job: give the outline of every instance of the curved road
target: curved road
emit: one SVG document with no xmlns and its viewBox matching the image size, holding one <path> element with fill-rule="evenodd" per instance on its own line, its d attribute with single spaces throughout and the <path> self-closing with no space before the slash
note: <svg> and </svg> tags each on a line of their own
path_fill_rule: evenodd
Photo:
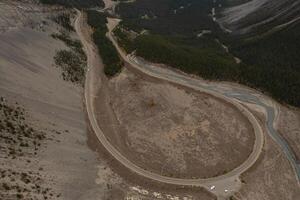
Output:
<svg viewBox="0 0 300 200">
<path fill-rule="evenodd" d="M 211 178 L 203 179 L 186 179 L 167 177 L 145 170 L 135 164 L 129 160 L 116 149 L 106 138 L 99 126 L 94 111 L 94 97 L 101 82 L 101 78 L 97 77 L 101 73 L 99 70 L 99 59 L 97 59 L 97 52 L 87 33 L 85 31 L 87 27 L 84 22 L 84 18 L 81 12 L 77 11 L 78 15 L 75 24 L 75 28 L 83 45 L 88 58 L 87 60 L 88 68 L 85 85 L 85 101 L 89 120 L 96 136 L 109 153 L 116 159 L 126 167 L 132 171 L 146 178 L 154 180 L 159 182 L 176 185 L 195 186 L 200 186 L 209 190 L 212 185 L 216 186 L 212 192 L 220 198 L 223 198 L 238 190 L 240 186 L 239 175 L 249 169 L 257 160 L 261 152 L 264 141 L 264 136 L 261 128 L 258 122 L 251 112 L 237 101 L 216 92 L 212 90 L 200 87 L 182 79 L 176 79 L 176 74 L 170 78 L 163 76 L 140 67 L 136 60 L 132 59 L 134 57 L 126 56 L 118 46 L 115 41 L 110 31 L 108 35 L 118 50 L 123 59 L 135 68 L 147 75 L 195 89 L 202 92 L 206 92 L 214 96 L 222 99 L 234 105 L 248 118 L 254 129 L 256 139 L 252 153 L 244 163 L 233 170 L 223 175 Z"/>
</svg>

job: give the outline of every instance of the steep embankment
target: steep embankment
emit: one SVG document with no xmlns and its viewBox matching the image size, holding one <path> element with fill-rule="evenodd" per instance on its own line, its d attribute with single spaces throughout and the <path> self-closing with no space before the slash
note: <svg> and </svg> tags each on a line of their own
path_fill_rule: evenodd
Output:
<svg viewBox="0 0 300 200">
<path fill-rule="evenodd" d="M 54 66 L 55 51 L 69 49 L 64 43 L 51 37 L 52 33 L 63 28 L 50 20 L 58 11 L 46 12 L 51 7 L 38 5 L 33 3 L 7 0 L 0 3 L 0 47 L 0 94 L 1 98 L 0 107 L 0 199 L 6 200 L 11 199 L 65 199 L 69 200 L 78 199 L 102 199 L 105 195 L 109 196 L 111 190 L 106 186 L 111 184 L 113 179 L 111 172 L 104 163 L 97 161 L 96 154 L 87 146 L 87 127 L 82 99 L 82 87 L 63 80 L 61 69 Z M 76 33 L 71 34 L 76 38 Z"/>
</svg>

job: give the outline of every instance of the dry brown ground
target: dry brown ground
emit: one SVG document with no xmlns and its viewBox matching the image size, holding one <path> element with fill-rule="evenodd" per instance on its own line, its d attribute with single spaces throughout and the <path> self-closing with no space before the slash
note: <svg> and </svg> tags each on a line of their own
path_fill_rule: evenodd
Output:
<svg viewBox="0 0 300 200">
<path fill-rule="evenodd" d="M 129 170 L 111 156 L 101 144 L 95 134 L 91 131 L 89 135 L 89 144 L 98 154 L 102 160 L 106 160 L 113 171 L 121 176 L 126 184 L 124 190 L 119 190 L 118 194 L 122 191 L 127 200 L 157 199 L 180 200 L 182 199 L 187 200 L 203 199 L 201 200 L 215 200 L 215 196 L 209 192 L 202 188 L 195 187 L 189 188 L 159 183 L 145 178 L 136 174 Z M 111 109 L 109 98 L 109 90 L 107 86 L 109 80 L 106 77 L 103 73 L 95 73 L 96 78 L 102 78 L 101 82 L 97 91 L 98 93 L 95 97 L 97 102 L 95 112 L 97 113 L 97 117 L 103 123 L 98 124 L 104 132 L 110 135 L 109 140 L 122 152 L 123 145 L 118 145 L 124 143 L 120 137 L 118 140 L 118 135 L 122 133 L 115 122 L 116 121 L 115 116 Z M 103 67 L 97 52 L 95 52 L 95 58 L 100 63 L 94 65 L 100 67 L 100 71 Z M 90 28 L 84 28 L 84 35 L 89 35 Z M 87 36 L 87 42 L 92 40 Z"/>
<path fill-rule="evenodd" d="M 163 190 L 157 187 L 146 194 L 134 190 L 133 186 L 141 188 L 138 183 L 133 181 L 133 185 L 128 184 L 108 167 L 109 158 L 100 157 L 88 147 L 87 125 L 82 96 L 83 91 L 81 87 L 76 86 L 69 82 L 63 81 L 60 69 L 53 66 L 53 57 L 57 50 L 68 48 L 62 42 L 52 39 L 49 35 L 58 29 L 48 20 L 43 29 L 28 26 L 27 20 L 35 19 L 38 24 L 49 17 L 42 12 L 36 15 L 31 12 L 31 8 L 39 8 L 35 5 L 8 0 L 0 2 L 0 26 L 2 31 L 0 35 L 0 96 L 4 97 L 9 104 L 17 103 L 26 110 L 26 122 L 35 129 L 44 132 L 47 139 L 42 140 L 40 150 L 36 151 L 38 155 L 27 155 L 13 159 L 7 158 L 4 151 L 0 151 L 0 200 L 17 199 L 15 191 L 20 189 L 19 193 L 26 199 L 37 197 L 33 199 L 46 199 L 81 200 L 119 200 L 127 197 L 134 199 L 153 199 L 153 192 L 157 192 L 162 195 L 162 199 L 170 199 L 167 195 L 175 196 L 178 192 L 171 190 Z M 194 194 L 183 191 L 180 199 L 188 195 L 190 200 L 197 199 L 211 200 L 210 195 Z M 22 173 L 26 173 L 31 180 L 30 184 L 23 182 Z M 18 5 L 23 6 L 29 10 L 16 12 Z M 33 182 L 37 183 L 42 189 L 47 189 L 47 192 L 39 191 L 37 186 L 31 184 Z M 8 191 L 3 183 L 7 184 L 11 187 Z M 91 136 L 90 140 L 95 142 L 95 138 Z M 14 17 L 15 14 L 22 17 Z M 1 148 L 5 145 L 0 143 Z M 144 188 L 142 192 L 148 189 Z"/>
<path fill-rule="evenodd" d="M 45 26 L 44 22 L 47 22 L 48 15 L 45 14 L 47 14 L 55 12 L 56 8 L 52 7 L 43 7 L 33 3 L 31 3 L 35 1 L 33 0 L 25 0 L 21 1 L 11 0 L 1 0 L 0 3 L 0 9 L 1 13 L 0 18 L 0 33 L 20 27 L 24 26 L 32 28 L 36 30 L 44 30 Z"/>
<path fill-rule="evenodd" d="M 186 197 L 193 199 L 210 200 L 215 198 L 202 192 L 195 192 L 185 189 L 175 190 L 171 188 L 149 187 L 141 181 L 135 181 L 131 184 L 124 184 L 123 180 L 110 169 L 106 163 L 110 158 L 97 159 L 95 153 L 89 149 L 86 143 L 87 137 L 87 129 L 82 102 L 82 89 L 62 80 L 61 73 L 58 69 L 52 66 L 55 51 L 62 48 L 66 48 L 62 43 L 49 37 L 55 27 L 48 27 L 31 29 L 23 27 L 28 13 L 31 19 L 33 14 L 27 11 L 21 12 L 19 19 L 21 23 L 14 18 L 10 21 L 10 16 L 16 12 L 9 8 L 20 9 L 12 6 L 13 2 L 18 5 L 19 1 L 0 1 L 0 26 L 4 32 L 0 34 L 0 96 L 4 96 L 10 103 L 17 102 L 24 107 L 29 121 L 28 123 L 38 130 L 45 131 L 48 139 L 43 142 L 41 149 L 36 156 L 27 156 L 15 159 L 9 159 L 3 158 L 3 151 L 0 151 L 0 170 L 10 175 L 10 181 L 17 180 L 15 184 L 25 184 L 19 182 L 20 173 L 32 173 L 33 179 L 41 178 L 40 187 L 51 188 L 47 195 L 48 199 L 108 200 L 131 199 L 155 199 L 154 194 L 160 193 L 163 199 L 182 199 Z M 267 138 L 264 155 L 256 166 L 242 178 L 246 181 L 239 195 L 244 200 L 255 200 L 259 199 L 266 200 L 292 200 L 297 199 L 300 195 L 291 167 L 279 148 L 271 139 Z M 141 91 L 150 89 L 154 92 L 162 92 L 179 93 L 186 99 L 195 95 L 185 94 L 182 89 L 167 85 L 168 90 L 161 88 L 160 84 L 142 80 Z M 151 106 L 153 97 L 145 95 L 145 100 L 142 105 L 149 105 L 149 98 Z M 33 17 L 40 25 L 42 19 L 47 19 L 47 16 L 37 17 Z M 118 126 L 115 131 L 107 132 L 118 137 L 118 134 L 127 132 L 117 132 Z M 290 126 L 297 123 L 296 118 L 290 117 Z M 0 198 L 6 200 L 1 193 L 4 187 L 0 184 Z M 128 179 L 139 179 L 126 172 Z M 168 102 L 168 99 L 157 98 L 163 102 Z M 96 139 L 91 136 L 90 140 L 97 143 Z M 9 29 L 7 24 L 11 24 L 14 29 Z M 292 131 L 291 139 L 297 136 Z M 163 107 L 169 112 L 173 107 L 167 108 Z M 1 178 L 0 183 L 8 180 Z M 126 89 L 118 95 L 124 95 Z M 115 169 L 116 172 L 123 171 L 122 169 Z M 50 192 L 60 197 L 51 196 Z M 126 142 L 120 138 L 119 142 Z M 99 112 L 99 117 L 104 113 Z M 285 130 L 283 134 L 290 132 Z M 178 114 L 183 115 L 184 111 Z M 39 199 L 44 199 L 41 195 Z M 104 96 L 100 93 L 99 97 Z M 170 99 L 175 97 L 171 95 Z"/>
<path fill-rule="evenodd" d="M 68 48 L 62 42 L 52 39 L 49 35 L 59 28 L 48 19 L 49 16 L 37 5 L 20 1 L 0 1 L 0 96 L 4 97 L 9 104 L 17 103 L 26 110 L 26 122 L 36 129 L 45 133 L 46 139 L 41 142 L 41 146 L 36 155 L 25 155 L 14 158 L 6 157 L 5 151 L 0 150 L 0 172 L 7 178 L 0 178 L 0 200 L 17 199 L 15 191 L 20 187 L 19 192 L 26 199 L 33 197 L 37 199 L 64 199 L 69 200 L 104 199 L 114 199 L 109 197 L 114 194 L 116 200 L 122 198 L 124 194 L 115 192 L 120 182 L 110 177 L 117 177 L 110 170 L 104 170 L 105 162 L 97 160 L 97 155 L 87 146 L 87 129 L 82 97 L 83 89 L 68 82 L 63 81 L 60 70 L 53 66 L 53 57 L 57 50 Z M 30 183 L 23 183 L 22 173 L 26 174 L 32 179 Z M 42 188 L 49 191 L 38 190 L 32 182 L 37 183 Z M 47 25 L 40 28 L 39 24 L 43 24 L 42 20 L 47 20 Z M 9 185 L 10 189 L 5 188 L 3 184 Z M 107 185 L 114 185 L 113 189 L 107 187 Z M 31 26 L 33 19 L 35 26 Z M 0 143 L 0 148 L 5 145 Z"/>
<path fill-rule="evenodd" d="M 118 195 L 122 192 L 124 196 L 130 200 L 152 200 L 156 199 L 165 200 L 216 200 L 216 198 L 213 194 L 206 190 L 200 187 L 185 187 L 173 185 L 166 184 L 154 181 L 138 175 L 128 169 L 121 164 L 118 160 L 114 159 L 107 150 L 103 147 L 94 133 L 91 131 L 89 133 L 89 144 L 98 154 L 101 160 L 106 160 L 109 166 L 106 170 L 111 170 L 119 175 L 127 184 L 121 188 L 115 188 L 114 192 L 118 191 Z M 103 180 L 108 180 L 115 179 L 117 178 L 105 175 L 99 173 L 99 177 L 102 177 Z"/>
<path fill-rule="evenodd" d="M 236 199 L 241 200 L 295 200 L 300 198 L 300 193 L 299 186 L 297 182 L 295 173 L 286 157 L 277 143 L 265 132 L 266 137 L 265 140 L 264 150 L 260 158 L 254 166 L 247 172 L 242 176 L 243 185 L 240 191 L 236 195 Z M 263 124 L 265 123 L 263 114 L 252 110 L 256 117 L 260 119 L 260 123 Z"/>
<path fill-rule="evenodd" d="M 287 141 L 291 147 L 295 154 L 298 159 L 300 159 L 300 111 L 292 108 L 288 108 L 283 106 L 281 106 L 278 124 L 277 123 L 277 127 L 280 133 Z"/>
<path fill-rule="evenodd" d="M 198 94 L 192 91 L 185 90 L 166 83 L 164 84 L 142 79 L 141 77 L 125 70 L 119 75 L 110 81 L 109 91 L 112 95 L 103 100 L 104 93 L 100 91 L 98 100 L 99 124 L 112 142 L 133 161 L 146 169 L 169 176 L 194 178 L 199 177 L 203 178 L 219 175 L 238 166 L 248 157 L 252 150 L 254 136 L 251 126 L 242 114 L 233 107 L 217 99 L 205 94 Z M 110 117 L 106 115 L 102 105 L 106 103 L 112 106 Z"/>
</svg>

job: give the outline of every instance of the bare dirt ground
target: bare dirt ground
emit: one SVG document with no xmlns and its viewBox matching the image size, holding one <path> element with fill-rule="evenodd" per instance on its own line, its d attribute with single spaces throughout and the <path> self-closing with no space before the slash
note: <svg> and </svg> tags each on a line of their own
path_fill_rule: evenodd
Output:
<svg viewBox="0 0 300 200">
<path fill-rule="evenodd" d="M 292 200 L 299 199 L 300 195 L 299 185 L 298 184 L 293 170 L 290 164 L 281 149 L 271 137 L 270 138 L 266 132 L 266 137 L 265 141 L 264 150 L 260 158 L 254 166 L 240 178 L 242 178 L 243 185 L 240 191 L 235 195 L 236 199 L 241 200 L 284 200 Z M 264 114 L 256 111 L 251 108 L 252 112 L 259 118 L 261 123 L 264 124 Z"/>
<path fill-rule="evenodd" d="M 43 24 L 47 21 L 48 15 L 44 14 L 49 13 L 57 9 L 53 8 L 47 7 L 42 7 L 30 2 L 33 2 L 33 0 L 22 1 L 8 0 L 2 0 L 0 3 L 1 16 L 0 17 L 0 33 L 4 32 L 8 30 L 14 29 L 18 27 L 24 26 L 36 29 L 37 30 L 43 30 L 45 24 Z"/>
<path fill-rule="evenodd" d="M 243 183 L 241 191 L 235 195 L 235 199 L 278 199 L 297 199 L 300 197 L 299 190 L 299 185 L 297 181 L 296 175 L 280 146 L 271 138 L 270 138 L 268 133 L 265 134 L 267 138 L 266 145 L 260 159 L 254 167 L 247 173 L 243 177 Z M 225 82 L 209 82 L 212 86 L 216 85 L 216 88 L 222 92 L 241 89 L 247 91 L 251 94 L 253 94 L 265 104 L 275 108 L 275 112 L 277 111 L 276 106 L 278 104 L 268 97 L 259 92 L 241 85 Z M 247 105 L 257 117 L 261 119 L 262 125 L 265 125 L 266 111 L 263 107 L 250 104 Z"/>
<path fill-rule="evenodd" d="M 95 133 L 91 133 L 89 141 L 94 150 L 98 152 L 101 158 L 108 161 L 110 168 L 124 178 L 126 183 L 125 191 L 123 190 L 125 194 L 125 199 L 131 200 L 150 199 L 157 199 L 182 200 L 180 199 L 189 200 L 199 199 L 206 200 L 211 200 L 215 199 L 215 196 L 204 189 L 196 187 L 194 188 L 177 187 L 172 185 L 159 183 L 145 178 L 134 173 L 126 168 L 116 160 L 110 154 L 99 142 L 98 138 Z M 121 134 L 114 126 L 113 113 L 109 104 L 108 89 L 107 85 L 108 81 L 101 69 L 103 69 L 103 65 L 97 51 L 90 38 L 91 33 L 91 29 L 87 27 L 84 22 L 81 29 L 79 24 L 78 26 L 81 37 L 83 37 L 82 41 L 85 41 L 85 45 L 89 53 L 89 63 L 93 65 L 89 67 L 88 73 L 92 73 L 93 77 L 89 77 L 98 83 L 95 87 L 97 88 L 96 92 L 98 92 L 95 96 L 92 92 L 90 95 L 98 101 L 97 104 L 101 109 L 95 109 L 98 118 L 106 122 L 98 125 L 105 131 L 111 135 L 115 134 L 116 135 Z M 114 144 L 120 141 L 112 140 Z"/>
<path fill-rule="evenodd" d="M 284 106 L 281 106 L 279 115 L 279 119 L 278 123 L 277 128 L 281 134 L 287 141 L 296 155 L 299 160 L 300 158 L 300 113 L 299 109 L 288 108 Z"/>
<path fill-rule="evenodd" d="M 115 6 L 116 6 L 117 2 L 109 0 L 103 0 L 104 4 L 105 4 L 105 8 L 103 9 L 110 9 L 114 10 Z"/>
<path fill-rule="evenodd" d="M 63 81 L 60 69 L 53 66 L 55 51 L 67 48 L 63 43 L 50 37 L 50 34 L 61 28 L 52 23 L 47 12 L 42 12 L 35 16 L 31 8 L 43 10 L 51 8 L 40 7 L 28 1 L 0 1 L 0 27 L 3 28 L 0 34 L 0 94 L 11 108 L 21 107 L 22 115 L 8 119 L 7 111 L 3 112 L 3 107 L 1 102 L 0 117 L 0 176 L 0 200 L 23 199 L 36 199 L 97 200 L 115 200 L 126 199 L 130 200 L 145 199 L 184 199 L 190 200 L 197 199 L 210 200 L 215 199 L 208 194 L 181 192 L 170 190 L 144 188 L 137 184 L 128 184 L 118 175 L 112 171 L 108 164 L 110 160 L 92 151 L 87 144 L 95 143 L 93 133 L 89 132 L 83 105 L 83 88 L 70 82 Z M 37 140 L 32 140 L 25 135 L 20 135 L 17 140 L 13 139 L 15 131 L 1 127 L 8 120 L 25 117 L 21 122 L 13 121 L 17 125 L 25 126 L 25 133 L 33 127 L 32 133 L 42 133 L 43 137 Z M 44 24 L 42 29 L 28 25 L 27 21 L 32 18 L 39 24 Z M 19 18 L 12 17 L 20 4 L 24 9 L 18 11 Z M 8 116 L 14 116 L 14 111 Z M 45 19 L 46 23 L 39 21 Z"/>
<path fill-rule="evenodd" d="M 0 198 L 4 200 L 21 198 L 28 199 L 32 197 L 36 199 L 99 200 L 117 200 L 121 199 L 136 200 L 148 199 L 189 200 L 195 199 L 210 200 L 215 198 L 206 193 L 153 187 L 138 183 L 132 184 L 127 183 L 109 167 L 110 158 L 97 158 L 98 154 L 89 149 L 87 142 L 88 138 L 87 133 L 93 136 L 88 130 L 82 100 L 82 88 L 62 79 L 60 69 L 53 66 L 53 60 L 56 50 L 67 48 L 63 43 L 48 36 L 58 29 L 49 19 L 45 8 L 23 1 L 14 1 L 8 0 L 0 2 L 0 94 L 13 108 L 18 105 L 24 109 L 24 123 L 35 130 L 44 134 L 45 138 L 37 140 L 37 151 L 34 146 L 15 146 L 14 150 L 21 154 L 20 149 L 32 148 L 32 151 L 24 151 L 22 155 L 11 153 L 7 155 L 6 144 L 1 141 L 8 141 L 3 137 L 1 126 L 0 161 Z M 125 100 L 130 104 L 133 111 L 137 110 L 141 116 L 148 116 L 149 122 L 142 123 L 143 118 L 137 118 L 137 124 L 125 124 L 130 128 L 139 124 L 138 128 L 144 127 L 148 128 L 152 124 L 151 117 L 157 107 L 165 113 L 168 118 L 160 118 L 164 125 L 173 126 L 174 115 L 180 119 L 187 115 L 181 98 L 189 103 L 196 109 L 208 110 L 200 106 L 203 102 L 190 103 L 199 98 L 192 92 L 169 85 L 162 87 L 160 83 L 142 79 L 135 76 L 122 80 L 123 73 L 112 81 L 107 89 L 124 88 L 120 83 L 130 84 L 132 80 L 137 80 L 141 84 L 135 92 L 135 86 L 125 89 L 115 96 L 124 96 L 126 91 L 130 92 L 127 98 L 110 101 L 108 96 L 105 100 L 108 105 L 114 105 L 115 109 L 121 107 Z M 243 186 L 240 192 L 236 195 L 237 199 L 250 200 L 294 200 L 299 198 L 299 188 L 296 182 L 292 169 L 276 143 L 267 136 L 265 151 L 255 167 L 243 176 Z M 296 112 L 283 112 L 289 120 L 280 122 L 283 129 L 286 122 L 289 128 L 281 133 L 292 141 L 297 139 L 297 121 Z M 181 143 L 181 134 L 176 130 L 181 130 L 186 133 L 183 142 L 187 142 L 187 137 L 193 133 L 193 129 L 173 128 L 171 133 L 167 131 L 160 133 L 169 140 L 169 145 Z M 125 132 L 118 132 L 118 127 L 108 133 L 117 136 L 124 133 L 127 140 L 119 141 L 122 145 L 131 140 L 127 135 L 126 126 L 121 128 Z M 187 122 L 183 120 L 177 123 L 181 125 L 185 123 L 194 125 L 196 113 Z M 153 134 L 148 138 L 144 138 L 151 142 L 149 138 L 154 138 L 158 144 L 166 144 L 157 141 L 157 135 Z M 148 105 L 154 106 L 153 111 L 143 112 Z M 202 126 L 194 129 L 204 132 L 207 126 Z M 143 98 L 134 99 L 132 94 L 143 95 Z M 1 113 L 0 117 L 1 123 L 8 119 Z M 229 134 L 228 138 L 236 139 L 237 134 Z M 89 137 L 90 142 L 97 143 L 94 137 Z M 23 136 L 17 139 L 22 142 L 27 141 Z M 150 130 L 159 130 L 159 127 L 150 127 Z M 159 104 L 153 100 L 160 100 L 165 104 Z M 137 107 L 133 106 L 135 102 L 140 102 Z M 36 13 L 36 9 L 45 11 Z M 124 115 L 120 119 L 127 121 Z M 154 93 L 147 94 L 148 89 Z M 132 175 L 131 180 L 138 179 Z M 114 170 L 121 173 L 122 169 Z M 102 92 L 97 97 L 101 99 Z M 162 98 L 162 93 L 168 99 Z M 173 103 L 166 105 L 172 99 Z M 99 111 L 99 117 L 104 114 Z M 137 131 L 131 137 L 136 137 Z M 173 135 L 177 136 L 173 142 Z M 161 150 L 168 150 L 168 146 Z M 240 139 L 245 137 L 242 133 Z M 213 136 L 212 141 L 217 141 Z M 116 119 L 118 115 L 113 115 Z M 14 131 L 5 134 L 14 133 Z"/>
<path fill-rule="evenodd" d="M 252 150 L 254 137 L 251 126 L 241 113 L 231 106 L 206 94 L 197 94 L 193 91 L 189 91 L 168 84 L 156 83 L 148 80 L 144 80 L 139 76 L 133 74 L 125 69 L 120 75 L 111 80 L 109 88 L 112 94 L 108 101 L 112 108 L 114 114 L 111 119 L 116 122 L 109 129 L 117 129 L 119 134 L 112 134 L 107 136 L 113 141 L 124 141 L 122 142 L 115 142 L 119 149 L 144 168 L 164 175 L 176 177 L 203 178 L 211 177 L 222 174 L 238 166 L 248 157 Z M 105 128 L 111 124 L 99 117 L 100 125 L 106 124 Z M 100 105 L 105 102 L 99 102 Z"/>
<path fill-rule="evenodd" d="M 79 199 L 122 199 L 124 194 L 118 190 L 121 181 L 112 171 L 108 170 L 104 161 L 99 161 L 95 153 L 87 146 L 87 127 L 82 99 L 82 88 L 62 80 L 60 68 L 53 67 L 55 51 L 67 48 L 63 43 L 50 37 L 51 33 L 59 28 L 49 20 L 48 12 L 36 12 L 36 10 L 50 9 L 30 3 L 10 1 L 0 1 L 0 25 L 1 29 L 0 38 L 0 96 L 5 98 L 9 105 L 15 105 L 16 101 L 25 111 L 25 123 L 35 130 L 44 132 L 45 138 L 36 144 L 40 148 L 24 155 L 8 156 L 2 148 L 7 148 L 1 137 L 0 164 L 1 177 L 0 182 L 0 199 L 4 200 L 21 198 L 22 199 Z M 44 24 L 43 19 L 47 20 L 42 29 L 31 26 L 32 18 L 38 24 Z M 20 141 L 26 141 L 26 136 L 20 136 Z M 17 152 L 24 147 L 15 146 Z M 4 115 L 0 115 L 1 120 L 7 120 Z M 32 148 L 25 143 L 25 148 Z M 13 134 L 13 131 L 6 134 Z"/>
</svg>

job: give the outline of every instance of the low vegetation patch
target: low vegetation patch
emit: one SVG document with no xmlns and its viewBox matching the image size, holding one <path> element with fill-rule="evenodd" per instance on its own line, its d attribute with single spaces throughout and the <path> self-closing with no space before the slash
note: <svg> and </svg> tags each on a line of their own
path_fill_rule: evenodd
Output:
<svg viewBox="0 0 300 200">
<path fill-rule="evenodd" d="M 54 33 L 51 35 L 53 38 L 58 39 L 62 41 L 74 52 L 79 56 L 81 60 L 85 61 L 87 60 L 84 50 L 83 52 L 83 47 L 80 41 L 81 40 L 73 39 L 72 39 L 68 33 L 64 31 L 59 32 L 61 33 Z"/>
<path fill-rule="evenodd" d="M 37 155 L 46 139 L 51 139 L 47 137 L 45 132 L 38 130 L 30 124 L 28 119 L 29 115 L 25 111 L 18 103 L 10 103 L 5 98 L 0 97 L 0 174 L 0 199 L 12 199 L 16 200 L 21 199 L 56 199 L 61 196 L 46 185 L 42 174 L 43 168 L 39 166 L 36 162 Z M 30 170 L 28 170 L 22 166 L 27 166 L 29 164 L 31 165 Z M 11 165 L 12 163 L 16 164 L 17 168 Z"/>
<path fill-rule="evenodd" d="M 82 61 L 74 51 L 70 50 L 59 50 L 54 58 L 55 60 L 55 64 L 61 68 L 63 72 L 62 73 L 63 79 L 67 81 L 71 81 L 71 82 L 83 84 L 84 80 L 85 68 L 86 63 Z"/>
<path fill-rule="evenodd" d="M 104 68 L 104 72 L 107 76 L 111 77 L 120 72 L 123 65 L 123 63 L 120 58 L 117 51 L 112 43 L 106 36 L 106 34 L 108 31 L 106 24 L 107 23 L 106 16 L 103 14 L 93 10 L 88 10 L 90 11 L 87 11 L 88 20 L 88 24 L 94 29 L 94 32 L 92 36 L 94 41 L 94 42 L 98 48 L 101 55 L 101 57 L 105 66 Z"/>
<path fill-rule="evenodd" d="M 55 192 L 52 189 L 44 185 L 43 177 L 40 172 L 28 171 L 18 171 L 11 169 L 5 169 L 0 168 L 0 194 L 3 199 L 12 199 L 16 200 L 21 199 L 46 199 L 53 200 L 58 198 L 62 195 Z"/>
<path fill-rule="evenodd" d="M 54 17 L 53 16 L 53 21 L 65 28 L 68 31 L 74 31 L 74 29 L 72 25 L 71 24 L 70 17 L 71 19 L 70 13 L 63 12 L 65 13 L 62 13 Z"/>
<path fill-rule="evenodd" d="M 36 155 L 39 148 L 40 148 L 41 144 L 45 138 L 45 133 L 37 130 L 27 123 L 25 113 L 25 111 L 19 104 L 9 105 L 2 96 L 0 99 L 0 135 L 1 153 L 6 157 L 4 158 L 8 158 L 17 159 L 15 158 L 25 156 Z"/>
<path fill-rule="evenodd" d="M 61 25 L 66 29 L 62 29 L 59 33 L 54 33 L 50 35 L 55 39 L 61 40 L 70 49 L 66 50 L 59 50 L 56 54 L 54 58 L 56 66 L 60 67 L 62 70 L 62 76 L 64 80 L 73 82 L 74 83 L 82 85 L 84 84 L 84 79 L 85 71 L 87 63 L 87 58 L 83 50 L 83 47 L 80 41 L 76 39 L 72 39 L 70 36 L 70 31 L 74 31 L 73 27 L 69 24 L 69 25 Z M 63 21 L 71 21 L 66 19 L 64 18 L 67 17 L 69 19 L 70 15 L 64 15 L 62 22 Z M 61 24 L 68 24 L 67 22 L 63 23 Z M 72 28 L 72 29 L 67 27 L 71 26 Z"/>
<path fill-rule="evenodd" d="M 52 5 L 61 5 L 67 7 L 87 8 L 98 7 L 104 7 L 104 5 L 103 1 L 99 0 L 38 0 L 42 3 Z"/>
</svg>

